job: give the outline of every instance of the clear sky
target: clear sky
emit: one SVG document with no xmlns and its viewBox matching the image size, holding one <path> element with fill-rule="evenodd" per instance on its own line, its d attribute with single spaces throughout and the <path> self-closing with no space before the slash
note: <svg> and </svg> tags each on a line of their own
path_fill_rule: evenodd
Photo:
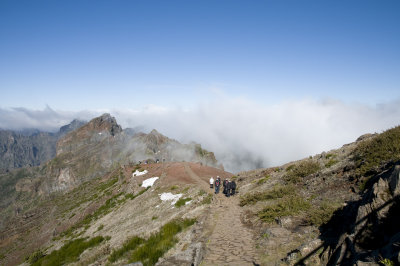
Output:
<svg viewBox="0 0 400 266">
<path fill-rule="evenodd" d="M 269 104 L 290 99 L 308 98 L 319 99 L 334 99 L 342 101 L 375 104 L 400 98 L 400 1 L 354 0 L 346 1 L 221 1 L 30 1 L 0 0 L 0 108 L 21 107 L 33 109 L 42 109 L 47 105 L 58 110 L 77 111 L 87 109 L 118 108 L 133 108 L 149 105 L 189 107 L 220 94 L 246 98 L 261 104 Z"/>
</svg>

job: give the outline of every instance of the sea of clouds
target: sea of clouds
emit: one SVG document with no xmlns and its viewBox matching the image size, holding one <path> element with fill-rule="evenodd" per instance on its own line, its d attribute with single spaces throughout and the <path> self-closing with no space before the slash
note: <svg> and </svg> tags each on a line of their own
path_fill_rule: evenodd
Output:
<svg viewBox="0 0 400 266">
<path fill-rule="evenodd" d="M 154 128 L 164 135 L 185 143 L 192 141 L 202 144 L 203 148 L 214 152 L 218 160 L 224 164 L 226 170 L 233 172 L 257 168 L 275 166 L 312 155 L 340 147 L 344 144 L 354 141 L 362 134 L 380 132 L 400 124 L 400 99 L 374 106 L 364 104 L 350 103 L 334 100 L 312 100 L 308 99 L 285 101 L 274 104 L 263 105 L 250 100 L 222 97 L 209 102 L 199 104 L 192 108 L 166 107 L 150 105 L 142 108 L 122 109 L 86 110 L 77 112 L 54 110 L 48 106 L 42 110 L 32 110 L 24 108 L 0 108 L 0 128 L 17 130 L 29 128 L 35 128 L 48 131 L 56 131 L 63 125 L 67 124 L 76 118 L 87 121 L 103 113 L 108 112 L 115 116 L 119 124 L 124 128 L 131 127 L 147 132 Z"/>
</svg>

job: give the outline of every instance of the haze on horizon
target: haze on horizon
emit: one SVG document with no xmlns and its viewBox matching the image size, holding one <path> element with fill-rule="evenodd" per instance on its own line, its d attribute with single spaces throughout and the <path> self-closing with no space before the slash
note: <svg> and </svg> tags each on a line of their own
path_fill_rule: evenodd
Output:
<svg viewBox="0 0 400 266">
<path fill-rule="evenodd" d="M 334 148 L 355 140 L 361 134 L 381 131 L 400 124 L 400 1 L 251 1 L 156 1 L 150 2 L 128 1 L 6 1 L 0 1 L 0 128 L 10 129 L 35 128 L 54 130 L 76 118 L 88 120 L 109 111 L 123 127 L 137 127 L 147 131 L 153 128 L 170 137 L 186 142 L 194 140 L 210 150 L 233 171 L 276 165 Z"/>
</svg>

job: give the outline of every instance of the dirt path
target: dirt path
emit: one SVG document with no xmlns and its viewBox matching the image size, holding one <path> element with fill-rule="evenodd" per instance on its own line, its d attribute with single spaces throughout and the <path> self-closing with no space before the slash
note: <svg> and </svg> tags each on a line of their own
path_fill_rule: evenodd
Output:
<svg viewBox="0 0 400 266">
<path fill-rule="evenodd" d="M 205 181 L 195 174 L 190 167 L 191 166 L 187 163 L 184 163 L 184 167 L 186 172 L 190 177 L 191 178 L 198 184 L 206 191 L 210 190 L 210 186 L 208 182 L 206 181 Z"/>
<path fill-rule="evenodd" d="M 210 211 L 208 223 L 205 230 L 210 232 L 206 246 L 206 251 L 201 266 L 216 265 L 233 265 L 237 266 L 248 265 L 257 265 L 258 260 L 255 249 L 255 245 L 252 232 L 242 224 L 240 217 L 242 211 L 239 206 L 239 200 L 238 196 L 226 198 L 222 191 L 215 196 Z M 185 169 L 188 174 L 201 185 L 201 187 L 207 191 L 210 191 L 209 184 L 196 175 L 190 168 L 189 164 L 185 164 Z"/>
</svg>

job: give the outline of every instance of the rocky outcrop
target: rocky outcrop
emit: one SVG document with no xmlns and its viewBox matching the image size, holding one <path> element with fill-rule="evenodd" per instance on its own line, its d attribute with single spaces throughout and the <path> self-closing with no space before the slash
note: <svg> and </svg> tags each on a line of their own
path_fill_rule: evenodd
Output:
<svg viewBox="0 0 400 266">
<path fill-rule="evenodd" d="M 60 139 L 57 143 L 57 155 L 67 152 L 73 152 L 77 150 L 81 147 L 91 143 L 95 143 L 105 139 L 110 136 L 115 136 L 123 131 L 122 130 L 121 126 L 117 124 L 116 119 L 109 114 L 106 113 L 99 117 L 93 119 L 88 123 L 82 126 L 77 130 L 71 132 Z"/>
<path fill-rule="evenodd" d="M 364 263 L 370 263 L 374 264 L 384 258 L 392 261 L 393 263 L 400 264 L 400 214 L 400 165 L 398 162 L 396 165 L 382 171 L 379 175 L 372 177 L 371 186 L 364 194 L 362 199 L 356 202 L 352 202 L 344 209 L 335 214 L 339 218 L 333 219 L 330 225 L 334 223 L 341 224 L 342 230 L 335 231 L 338 227 L 330 227 L 330 232 L 321 237 L 332 236 L 325 239 L 327 244 L 329 244 L 321 257 L 324 264 L 333 265 L 361 265 Z M 336 233 L 337 237 L 331 237 Z"/>
</svg>

